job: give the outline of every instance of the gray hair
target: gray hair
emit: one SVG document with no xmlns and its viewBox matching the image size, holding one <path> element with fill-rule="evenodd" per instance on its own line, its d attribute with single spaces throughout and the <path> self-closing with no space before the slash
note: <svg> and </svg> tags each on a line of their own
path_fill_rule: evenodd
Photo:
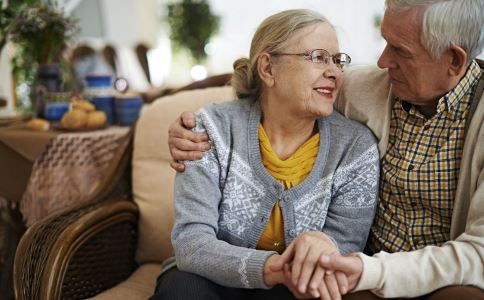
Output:
<svg viewBox="0 0 484 300">
<path fill-rule="evenodd" d="M 394 11 L 401 11 L 420 6 L 424 7 L 422 26 L 421 42 L 433 59 L 437 59 L 453 44 L 457 45 L 465 49 L 468 55 L 468 64 L 481 53 L 484 47 L 484 0 L 386 0 L 387 9 Z"/>
<path fill-rule="evenodd" d="M 261 84 L 257 69 L 258 60 L 260 55 L 265 52 L 268 53 L 274 53 L 279 51 L 285 46 L 285 42 L 293 36 L 298 30 L 319 22 L 330 24 L 328 20 L 320 14 L 314 11 L 306 9 L 296 9 L 294 10 L 287 10 L 273 15 L 267 18 L 260 24 L 253 37 L 250 50 L 249 58 L 240 58 L 234 62 L 234 73 L 232 77 L 231 83 L 238 98 L 249 97 L 259 98 L 261 93 Z"/>
</svg>

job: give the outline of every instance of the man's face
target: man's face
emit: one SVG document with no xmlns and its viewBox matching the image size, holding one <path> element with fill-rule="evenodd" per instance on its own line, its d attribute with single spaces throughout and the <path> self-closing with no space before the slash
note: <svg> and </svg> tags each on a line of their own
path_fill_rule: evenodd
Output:
<svg viewBox="0 0 484 300">
<path fill-rule="evenodd" d="M 394 95 L 408 102 L 418 106 L 427 107 L 436 107 L 438 99 L 449 90 L 448 67 L 448 56 L 443 55 L 439 58 L 435 60 L 431 58 L 430 54 L 426 51 L 420 41 L 422 13 L 421 8 L 415 8 L 401 12 L 394 12 L 386 11 L 384 17 L 381 28 L 382 37 L 386 40 L 387 44 L 378 61 L 378 67 L 388 69 Z"/>
</svg>

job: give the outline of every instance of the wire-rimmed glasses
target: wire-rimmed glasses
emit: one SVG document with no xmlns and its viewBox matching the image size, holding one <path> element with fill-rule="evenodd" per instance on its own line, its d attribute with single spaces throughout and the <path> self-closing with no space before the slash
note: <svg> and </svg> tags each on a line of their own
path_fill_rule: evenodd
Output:
<svg viewBox="0 0 484 300">
<path fill-rule="evenodd" d="M 350 64 L 351 58 L 348 54 L 344 53 L 338 53 L 331 55 L 327 50 L 321 49 L 316 49 L 303 53 L 281 53 L 275 52 L 270 55 L 277 56 L 289 55 L 292 56 L 300 56 L 317 64 L 324 64 L 329 65 L 331 61 L 342 71 L 346 66 Z"/>
</svg>

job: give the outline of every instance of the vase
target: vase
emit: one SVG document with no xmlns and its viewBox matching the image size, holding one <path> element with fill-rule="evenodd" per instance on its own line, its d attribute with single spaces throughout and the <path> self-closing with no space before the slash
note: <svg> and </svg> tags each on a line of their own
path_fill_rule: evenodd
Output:
<svg viewBox="0 0 484 300">
<path fill-rule="evenodd" d="M 60 91 L 61 81 L 61 70 L 59 64 L 48 64 L 46 65 L 39 65 L 37 72 L 37 84 L 43 86 L 49 92 L 56 92 Z"/>
<path fill-rule="evenodd" d="M 44 114 L 46 102 L 46 94 L 51 93 L 59 92 L 61 87 L 61 70 L 59 64 L 46 64 L 44 65 L 39 65 L 36 75 L 36 86 L 34 91 L 35 105 L 35 113 L 37 117 L 44 117 Z"/>
</svg>

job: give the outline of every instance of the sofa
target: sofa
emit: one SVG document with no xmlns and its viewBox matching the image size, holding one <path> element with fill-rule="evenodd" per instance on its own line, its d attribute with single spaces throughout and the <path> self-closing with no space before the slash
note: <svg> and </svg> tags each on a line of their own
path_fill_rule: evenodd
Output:
<svg viewBox="0 0 484 300">
<path fill-rule="evenodd" d="M 112 167 L 111 175 L 105 181 L 103 189 L 85 205 L 60 214 L 51 216 L 30 227 L 22 238 L 16 252 L 14 271 L 14 286 L 16 298 L 20 300 L 27 299 L 147 299 L 153 292 L 162 261 L 173 254 L 170 238 L 173 221 L 173 187 L 175 172 L 170 167 L 171 159 L 167 143 L 168 127 L 182 111 L 194 111 L 209 103 L 235 99 L 231 86 L 224 86 L 185 91 L 160 98 L 145 108 L 135 127 L 130 134 L 131 144 L 124 152 L 119 154 L 118 164 Z"/>
</svg>

